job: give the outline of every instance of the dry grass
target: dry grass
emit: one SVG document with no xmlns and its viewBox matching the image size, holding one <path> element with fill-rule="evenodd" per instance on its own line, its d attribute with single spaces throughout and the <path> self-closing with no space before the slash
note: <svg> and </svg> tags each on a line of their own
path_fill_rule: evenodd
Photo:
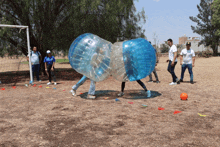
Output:
<svg viewBox="0 0 220 147">
<path fill-rule="evenodd" d="M 148 77 L 141 80 L 146 84 L 147 88 L 153 91 L 154 97 L 149 99 L 139 92 L 143 89 L 135 82 L 126 83 L 126 95 L 120 99 L 119 103 L 115 101 L 116 95 L 120 89 L 121 83 L 111 77 L 107 80 L 96 83 L 96 90 L 99 97 L 95 100 L 91 100 L 83 99 L 89 89 L 90 81 L 86 81 L 77 91 L 77 94 L 84 93 L 73 98 L 69 92 L 72 86 L 80 79 L 73 77 L 73 81 L 63 80 L 59 80 L 57 86 L 53 85 L 47 88 L 45 79 L 42 83 L 37 83 L 36 87 L 25 87 L 23 82 L 17 83 L 16 89 L 11 88 L 12 84 L 2 84 L 0 87 L 6 88 L 5 92 L 0 90 L 0 146 L 32 146 L 71 146 L 75 147 L 88 146 L 94 147 L 103 146 L 138 146 L 142 147 L 151 146 L 163 146 L 174 147 L 181 146 L 185 147 L 190 146 L 197 146 L 201 147 L 214 146 L 219 146 L 220 142 L 220 107 L 219 91 L 220 81 L 218 80 L 220 69 L 219 57 L 206 58 L 197 58 L 194 70 L 193 68 L 195 85 L 185 82 L 172 87 L 168 85 L 171 80 L 171 76 L 167 71 L 166 57 L 161 57 L 160 62 L 156 68 L 161 83 L 147 83 Z M 188 93 L 189 97 L 188 101 L 181 101 L 179 97 L 182 92 Z M 175 70 L 179 78 L 180 75 L 180 66 L 179 62 Z M 189 81 L 189 75 L 186 70 L 184 81 Z M 183 111 L 178 114 L 172 114 L 176 110 Z M 166 109 L 158 111 L 158 107 L 162 107 Z M 135 93 L 140 96 L 132 99 Z M 197 114 L 199 113 L 208 116 L 202 117 Z M 148 107 L 142 107 L 142 104 L 148 105 Z M 134 102 L 132 105 L 127 102 Z M 40 85 L 44 86 L 41 88 L 38 87 Z M 109 99 L 105 99 L 108 95 Z"/>
</svg>

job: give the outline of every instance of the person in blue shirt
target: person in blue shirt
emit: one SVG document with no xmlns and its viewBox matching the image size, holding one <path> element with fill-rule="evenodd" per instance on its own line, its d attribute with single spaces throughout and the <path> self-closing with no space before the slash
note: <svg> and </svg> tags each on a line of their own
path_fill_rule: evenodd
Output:
<svg viewBox="0 0 220 147">
<path fill-rule="evenodd" d="M 47 50 L 47 55 L 44 59 L 45 66 L 45 70 L 49 78 L 49 83 L 46 84 L 49 85 L 51 84 L 51 76 L 53 77 L 54 85 L 57 85 L 56 81 L 55 72 L 55 67 L 54 69 L 55 64 L 55 60 L 54 56 L 51 55 L 51 51 L 49 50 Z"/>
</svg>

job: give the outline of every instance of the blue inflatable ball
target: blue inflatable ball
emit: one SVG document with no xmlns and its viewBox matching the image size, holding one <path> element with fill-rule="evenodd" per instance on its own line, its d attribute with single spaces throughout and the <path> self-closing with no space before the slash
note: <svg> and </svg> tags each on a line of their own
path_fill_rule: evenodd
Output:
<svg viewBox="0 0 220 147">
<path fill-rule="evenodd" d="M 103 81 L 104 80 L 110 76 L 110 59 L 111 49 L 112 43 L 109 42 L 95 35 L 90 33 L 86 33 L 86 34 L 81 35 L 74 40 L 70 47 L 68 56 L 70 64 L 74 70 L 75 69 L 78 72 L 91 79 L 97 82 L 99 81 Z"/>
<path fill-rule="evenodd" d="M 131 40 L 127 41 L 121 42 L 116 42 L 112 47 L 111 59 L 111 63 L 112 73 L 111 71 L 112 76 L 118 80 L 123 82 L 130 81 L 134 81 L 142 79 L 149 75 L 154 69 L 155 68 L 156 60 L 156 54 L 155 50 L 151 44 L 145 39 L 141 38 Z"/>
</svg>

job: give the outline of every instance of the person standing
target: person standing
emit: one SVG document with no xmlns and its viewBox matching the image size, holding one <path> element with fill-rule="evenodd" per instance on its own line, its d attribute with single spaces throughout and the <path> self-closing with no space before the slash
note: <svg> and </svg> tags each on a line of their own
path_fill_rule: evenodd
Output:
<svg viewBox="0 0 220 147">
<path fill-rule="evenodd" d="M 39 81 L 41 81 L 39 77 L 40 68 L 41 60 L 42 62 L 42 57 L 39 51 L 37 51 L 37 47 L 35 45 L 33 48 L 33 51 L 31 51 L 30 55 L 32 67 L 32 72 L 33 78 L 34 80 L 34 73 L 36 73 L 37 81 L 41 82 Z M 27 57 L 27 61 L 29 61 L 29 54 Z M 33 79 L 32 83 L 34 81 Z"/>
<path fill-rule="evenodd" d="M 153 73 L 156 79 L 156 83 L 159 83 L 158 74 L 157 76 L 156 68 L 154 68 Z M 157 59 L 155 67 L 156 65 L 157 67 L 158 59 L 158 54 L 156 49 L 155 48 L 156 59 Z M 152 76 L 152 72 L 149 76 L 149 80 L 148 83 L 153 82 Z M 149 43 L 151 44 L 150 40 Z"/>
<path fill-rule="evenodd" d="M 55 72 L 55 60 L 54 56 L 51 55 L 51 51 L 49 50 L 46 51 L 47 55 L 44 59 L 45 66 L 45 70 L 49 78 L 49 83 L 47 83 L 47 85 L 51 85 L 51 76 L 53 77 L 54 85 L 57 85 L 56 81 Z"/>
<path fill-rule="evenodd" d="M 180 65 L 182 66 L 181 71 L 181 77 L 180 82 L 183 82 L 184 74 L 187 67 L 190 75 L 190 83 L 193 84 L 194 84 L 193 79 L 193 73 L 192 69 L 195 65 L 195 52 L 194 52 L 192 48 L 191 50 L 191 42 L 187 42 L 186 44 L 186 48 L 181 51 L 180 56 Z"/>
<path fill-rule="evenodd" d="M 71 92 L 73 96 L 76 96 L 76 91 L 82 84 L 83 86 L 83 84 L 88 78 L 85 76 L 83 76 L 79 81 L 79 82 L 71 88 L 73 89 L 69 91 Z M 96 98 L 95 95 L 95 86 L 96 82 L 90 79 L 91 82 L 90 87 L 87 98 L 90 99 L 95 99 Z"/>
<path fill-rule="evenodd" d="M 173 40 L 172 39 L 168 39 L 167 41 L 169 46 L 170 46 L 169 53 L 169 59 L 166 61 L 170 63 L 168 63 L 168 69 L 167 67 L 168 72 L 172 75 L 172 79 L 174 81 L 169 84 L 170 85 L 175 85 L 180 83 L 180 82 L 176 75 L 174 71 L 175 69 L 175 67 L 177 63 L 177 47 L 173 44 Z"/>
</svg>

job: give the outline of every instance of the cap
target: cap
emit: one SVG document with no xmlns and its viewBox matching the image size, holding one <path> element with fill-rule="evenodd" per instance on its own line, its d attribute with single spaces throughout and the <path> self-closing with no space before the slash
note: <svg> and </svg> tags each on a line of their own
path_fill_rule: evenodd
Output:
<svg viewBox="0 0 220 147">
<path fill-rule="evenodd" d="M 51 53 L 50 49 L 49 51 L 48 49 L 46 53 L 48 54 Z"/>
<path fill-rule="evenodd" d="M 191 42 L 187 42 L 186 45 L 191 45 Z"/>
</svg>

